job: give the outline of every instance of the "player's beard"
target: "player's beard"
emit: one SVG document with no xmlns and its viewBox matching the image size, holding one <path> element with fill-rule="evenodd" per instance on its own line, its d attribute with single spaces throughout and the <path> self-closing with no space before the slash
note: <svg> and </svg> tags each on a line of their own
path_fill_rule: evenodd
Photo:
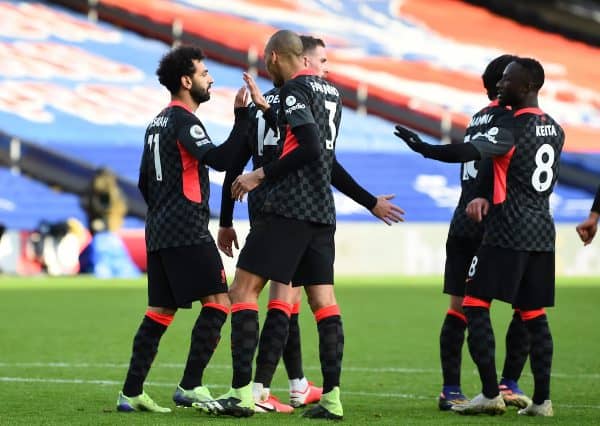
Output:
<svg viewBox="0 0 600 426">
<path fill-rule="evenodd" d="M 210 91 L 209 93 L 210 86 L 209 86 L 205 89 L 201 87 L 194 84 L 192 84 L 192 86 L 190 90 L 190 94 L 193 100 L 198 104 L 200 104 L 209 100 L 210 98 Z"/>
</svg>

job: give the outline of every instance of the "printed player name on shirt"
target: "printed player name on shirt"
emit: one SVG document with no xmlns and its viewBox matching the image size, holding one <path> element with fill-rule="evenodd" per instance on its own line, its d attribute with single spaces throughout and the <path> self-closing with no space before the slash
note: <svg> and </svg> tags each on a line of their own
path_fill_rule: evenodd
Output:
<svg viewBox="0 0 600 426">
<path fill-rule="evenodd" d="M 313 81 L 309 83 L 313 92 L 317 92 L 322 93 L 334 95 L 338 97 L 340 97 L 338 89 L 333 86 L 329 84 L 325 83 L 321 83 Z"/>
<path fill-rule="evenodd" d="M 272 104 L 279 103 L 279 95 L 278 93 L 276 94 L 270 94 L 265 97 L 266 100 L 268 104 Z"/>
<path fill-rule="evenodd" d="M 475 116 L 473 117 L 468 125 L 468 127 L 475 127 L 480 126 L 485 124 L 489 124 L 492 120 L 494 116 L 494 114 L 482 114 L 484 115 Z"/>
<path fill-rule="evenodd" d="M 165 116 L 158 116 L 154 118 L 150 124 L 149 127 L 166 127 L 168 122 L 169 118 Z"/>
<path fill-rule="evenodd" d="M 536 128 L 536 136 L 558 136 L 557 130 L 556 129 L 554 125 L 537 125 Z"/>
</svg>

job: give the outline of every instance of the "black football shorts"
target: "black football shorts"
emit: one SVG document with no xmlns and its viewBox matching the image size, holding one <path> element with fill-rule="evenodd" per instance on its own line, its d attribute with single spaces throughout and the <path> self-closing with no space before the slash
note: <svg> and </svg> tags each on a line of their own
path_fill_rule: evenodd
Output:
<svg viewBox="0 0 600 426">
<path fill-rule="evenodd" d="M 292 282 L 294 286 L 322 284 L 333 284 L 333 267 L 335 255 L 335 246 L 334 242 L 335 226 L 304 221 L 288 218 L 278 215 L 269 214 L 260 216 L 254 221 L 238 259 L 237 267 L 262 277 L 284 283 Z"/>
<path fill-rule="evenodd" d="M 467 280 L 464 294 L 484 300 L 496 299 L 512 304 L 514 309 L 531 310 L 554 306 L 555 286 L 555 252 L 545 252 L 521 251 L 498 247 L 482 245 L 472 260 L 467 273 Z"/>
<path fill-rule="evenodd" d="M 148 293 L 148 306 L 172 308 L 190 308 L 193 302 L 207 296 L 227 292 L 228 290 L 225 273 L 220 255 L 214 242 L 182 247 L 165 248 L 147 253 Z"/>
<path fill-rule="evenodd" d="M 481 244 L 481 239 L 475 239 L 463 237 L 449 236 L 446 242 L 446 258 L 444 278 L 444 285 L 443 292 L 450 295 L 463 297 L 465 290 L 465 281 L 467 277 L 467 273 L 473 257 Z"/>
</svg>

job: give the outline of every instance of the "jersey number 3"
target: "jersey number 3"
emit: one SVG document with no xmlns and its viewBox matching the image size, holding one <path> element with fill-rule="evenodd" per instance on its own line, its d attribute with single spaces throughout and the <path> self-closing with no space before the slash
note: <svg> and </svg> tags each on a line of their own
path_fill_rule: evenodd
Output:
<svg viewBox="0 0 600 426">
<path fill-rule="evenodd" d="M 326 149 L 330 150 L 334 150 L 334 145 L 337 135 L 337 129 L 335 125 L 334 119 L 336 114 L 337 107 L 337 103 L 332 101 L 325 101 L 325 107 L 328 112 L 328 122 L 330 133 L 330 137 L 325 140 Z"/>
</svg>

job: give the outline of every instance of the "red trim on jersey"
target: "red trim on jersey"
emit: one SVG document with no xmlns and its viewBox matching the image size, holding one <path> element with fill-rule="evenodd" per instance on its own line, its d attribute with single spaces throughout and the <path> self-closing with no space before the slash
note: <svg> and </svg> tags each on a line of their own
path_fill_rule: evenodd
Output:
<svg viewBox="0 0 600 426">
<path fill-rule="evenodd" d="M 334 316 L 340 316 L 340 312 L 339 305 L 335 304 L 318 309 L 314 314 L 316 321 L 319 322 L 324 319 Z"/>
<path fill-rule="evenodd" d="M 167 108 L 168 107 L 178 106 L 193 114 L 193 112 L 191 108 L 186 104 L 181 101 L 177 100 L 173 100 L 168 104 Z"/>
<path fill-rule="evenodd" d="M 448 309 L 447 314 L 455 317 L 461 320 L 466 323 L 467 323 L 467 319 L 465 315 L 457 311 L 452 309 Z"/>
<path fill-rule="evenodd" d="M 307 68 L 305 68 L 292 75 L 291 79 L 295 78 L 299 76 L 306 75 L 312 75 L 316 76 L 317 74 L 313 71 Z"/>
<path fill-rule="evenodd" d="M 276 309 L 282 311 L 288 318 L 291 316 L 292 306 L 291 304 L 281 300 L 275 299 L 274 299 L 268 302 L 268 310 L 272 310 Z"/>
<path fill-rule="evenodd" d="M 514 117 L 516 117 L 520 115 L 529 113 L 532 114 L 538 115 L 542 115 L 546 114 L 539 108 L 535 107 L 530 107 L 526 108 L 523 108 L 515 111 L 514 113 Z"/>
<path fill-rule="evenodd" d="M 174 318 L 174 315 L 165 314 L 161 314 L 153 311 L 147 310 L 145 314 L 147 317 L 154 321 L 167 327 L 171 324 Z"/>
<path fill-rule="evenodd" d="M 523 321 L 527 321 L 532 320 L 540 316 L 545 315 L 545 310 L 546 309 L 542 308 L 541 309 L 531 310 L 521 310 L 519 313 Z"/>
<path fill-rule="evenodd" d="M 202 308 L 210 308 L 214 309 L 219 310 L 227 314 L 229 313 L 229 308 L 221 304 L 217 303 L 208 302 L 208 303 L 203 304 Z"/>
<path fill-rule="evenodd" d="M 488 107 L 494 107 L 499 106 L 499 101 L 496 99 L 492 100 L 488 105 Z"/>
<path fill-rule="evenodd" d="M 472 296 L 465 296 L 463 300 L 462 306 L 465 307 L 479 307 L 487 309 L 489 309 L 492 303 Z"/>
<path fill-rule="evenodd" d="M 300 310 L 301 303 L 300 302 L 296 302 L 298 303 L 293 304 L 291 313 L 294 314 L 299 314 Z"/>
<path fill-rule="evenodd" d="M 199 172 L 198 167 L 198 160 L 187 152 L 187 151 L 177 140 L 177 145 L 180 155 L 182 166 L 182 190 L 185 197 L 191 201 L 199 203 L 202 202 L 202 198 Z"/>
<path fill-rule="evenodd" d="M 244 310 L 250 310 L 258 312 L 259 308 L 257 304 L 255 303 L 249 303 L 251 302 L 246 303 L 240 302 L 242 303 L 236 303 L 231 306 L 231 312 L 233 313 L 238 312 Z"/>
<path fill-rule="evenodd" d="M 294 134 L 291 132 L 291 128 L 288 124 L 286 127 L 286 135 L 282 152 L 279 158 L 282 158 L 294 150 L 299 146 L 298 141 Z"/>
<path fill-rule="evenodd" d="M 494 157 L 493 160 L 494 177 L 493 204 L 499 204 L 505 201 L 507 192 L 507 171 L 515 149 L 514 145 L 508 153 L 500 157 Z"/>
</svg>

